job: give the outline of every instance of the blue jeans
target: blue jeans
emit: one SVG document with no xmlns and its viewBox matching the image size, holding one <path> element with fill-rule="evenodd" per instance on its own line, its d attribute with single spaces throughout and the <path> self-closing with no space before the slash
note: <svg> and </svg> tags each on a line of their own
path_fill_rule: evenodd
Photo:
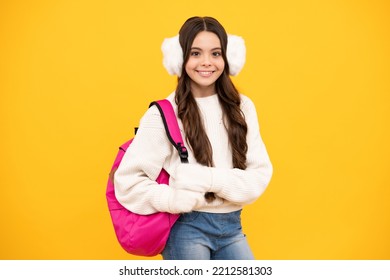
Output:
<svg viewBox="0 0 390 280">
<path fill-rule="evenodd" d="M 216 213 L 194 212 L 182 214 L 172 228 L 170 235 L 165 248 L 162 253 L 163 259 L 168 260 L 253 260 L 254 258 L 245 236 L 242 232 L 241 221 L 241 210 L 229 213 Z"/>
</svg>

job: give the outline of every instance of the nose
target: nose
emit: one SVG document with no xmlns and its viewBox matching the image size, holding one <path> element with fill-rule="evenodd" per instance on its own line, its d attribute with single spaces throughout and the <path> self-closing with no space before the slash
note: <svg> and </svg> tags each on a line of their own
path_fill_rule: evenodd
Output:
<svg viewBox="0 0 390 280">
<path fill-rule="evenodd" d="M 209 55 L 204 55 L 203 58 L 201 65 L 204 66 L 211 66 L 211 62 L 210 57 Z"/>
</svg>

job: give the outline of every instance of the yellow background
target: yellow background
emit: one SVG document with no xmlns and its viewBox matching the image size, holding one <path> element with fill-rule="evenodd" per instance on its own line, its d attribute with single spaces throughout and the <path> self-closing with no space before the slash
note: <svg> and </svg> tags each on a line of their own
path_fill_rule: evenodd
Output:
<svg viewBox="0 0 390 280">
<path fill-rule="evenodd" d="M 108 173 L 120 144 L 133 136 L 133 130 L 151 100 L 165 98 L 175 88 L 176 78 L 168 75 L 162 65 L 161 43 L 164 38 L 176 35 L 183 22 L 192 15 L 209 15 L 218 18 L 229 33 L 244 36 L 247 46 L 247 63 L 242 72 L 234 80 L 239 90 L 253 99 L 257 107 L 262 134 L 274 166 L 274 176 L 265 194 L 255 203 L 245 208 L 243 215 L 244 228 L 257 259 L 390 259 L 390 135 L 389 131 L 390 107 L 390 6 L 387 0 L 269 1 L 124 1 L 60 0 L 0 1 L 0 119 L 1 127 L 0 150 L 0 259 L 137 259 L 122 250 L 116 240 L 106 204 L 105 191 Z"/>
</svg>

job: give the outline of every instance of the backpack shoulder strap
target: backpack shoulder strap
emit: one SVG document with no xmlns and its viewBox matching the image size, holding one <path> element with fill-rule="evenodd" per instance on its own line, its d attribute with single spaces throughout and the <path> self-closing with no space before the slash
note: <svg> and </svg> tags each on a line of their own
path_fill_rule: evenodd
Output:
<svg viewBox="0 0 390 280">
<path fill-rule="evenodd" d="M 161 100 L 155 101 L 148 106 L 150 107 L 154 105 L 157 107 L 160 112 L 169 141 L 171 142 L 178 152 L 182 163 L 188 163 L 188 152 L 184 144 L 177 120 L 176 115 L 172 106 L 169 100 L 165 99 Z"/>
</svg>

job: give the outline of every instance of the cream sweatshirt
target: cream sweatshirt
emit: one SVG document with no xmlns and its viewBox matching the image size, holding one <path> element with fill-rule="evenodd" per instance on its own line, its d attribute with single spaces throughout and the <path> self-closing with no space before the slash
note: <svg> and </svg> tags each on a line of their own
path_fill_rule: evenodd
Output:
<svg viewBox="0 0 390 280">
<path fill-rule="evenodd" d="M 126 208 L 133 212 L 144 215 L 159 212 L 182 213 L 182 212 L 199 211 L 217 213 L 226 213 L 241 209 L 244 205 L 252 203 L 264 192 L 270 181 L 273 170 L 266 148 L 261 138 L 256 110 L 252 101 L 246 96 L 241 94 L 241 108 L 248 126 L 247 141 L 248 146 L 247 159 L 247 170 L 233 169 L 231 148 L 229 144 L 227 132 L 222 120 L 222 109 L 217 95 L 196 99 L 213 152 L 213 159 L 215 167 L 205 167 L 197 163 L 190 146 L 186 141 L 182 124 L 179 119 L 179 126 L 189 154 L 189 164 L 182 164 L 176 150 L 168 140 L 160 114 L 155 105 L 149 108 L 142 118 L 137 133 L 123 158 L 114 178 L 115 190 L 118 201 Z M 158 185 L 155 181 L 163 167 L 171 175 L 169 185 Z M 211 203 L 206 202 L 203 194 L 209 190 L 215 193 L 217 198 Z M 174 92 L 166 98 L 171 102 L 177 116 L 177 107 L 174 101 Z"/>
</svg>

